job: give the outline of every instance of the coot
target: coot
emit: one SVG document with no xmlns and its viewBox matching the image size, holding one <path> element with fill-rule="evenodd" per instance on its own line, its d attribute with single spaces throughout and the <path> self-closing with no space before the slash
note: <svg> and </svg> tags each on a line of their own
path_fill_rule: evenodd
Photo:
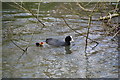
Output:
<svg viewBox="0 0 120 80">
<path fill-rule="evenodd" d="M 48 38 L 46 39 L 46 43 L 50 45 L 57 46 L 69 46 L 70 44 L 71 39 L 72 41 L 72 36 L 67 36 L 65 39 L 65 41 L 62 41 L 58 39 Z"/>
</svg>

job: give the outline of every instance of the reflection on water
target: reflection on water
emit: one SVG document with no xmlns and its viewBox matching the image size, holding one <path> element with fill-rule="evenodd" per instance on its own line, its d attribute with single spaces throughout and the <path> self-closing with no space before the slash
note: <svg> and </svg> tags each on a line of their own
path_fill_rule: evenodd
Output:
<svg viewBox="0 0 120 80">
<path fill-rule="evenodd" d="M 73 52 L 70 50 L 70 46 L 65 46 L 66 55 L 67 54 L 71 54 Z"/>
<path fill-rule="evenodd" d="M 14 78 L 68 78 L 86 78 L 86 74 L 90 78 L 117 78 L 118 76 L 118 71 L 117 71 L 119 66 L 117 65 L 118 61 L 118 59 L 117 44 L 113 41 L 111 41 L 112 36 L 106 36 L 104 35 L 104 31 L 102 27 L 101 22 L 99 21 L 94 20 L 91 25 L 90 30 L 89 38 L 93 39 L 99 43 L 99 45 L 93 49 L 91 48 L 97 44 L 88 40 L 88 45 L 87 49 L 88 55 L 88 62 L 90 63 L 86 63 L 85 52 L 84 54 L 85 44 L 85 37 L 83 37 L 84 34 L 85 36 L 87 31 L 86 27 L 88 27 L 88 19 L 82 19 L 81 15 L 72 14 L 71 12 L 67 12 L 67 10 L 62 9 L 60 12 L 59 9 L 64 6 L 68 7 L 67 3 L 41 3 L 40 6 L 39 16 L 37 17 L 47 26 L 43 26 L 37 22 L 36 18 L 35 18 L 30 14 L 17 9 L 17 10 L 10 7 L 6 9 L 6 5 L 3 4 L 3 36 L 3 56 L 2 54 L 3 60 L 2 58 L 3 64 L 3 77 Z M 53 47 L 46 44 L 42 47 L 36 47 L 35 43 L 38 42 L 42 42 L 46 40 L 44 39 L 51 37 L 61 39 L 65 39 L 63 38 L 68 35 L 72 35 L 74 39 L 74 43 L 71 43 L 71 46 L 59 47 Z M 36 11 L 38 7 L 38 3 L 23 3 L 31 10 Z M 21 50 L 10 41 L 11 39 L 18 45 L 23 49 L 24 49 L 29 46 L 27 53 L 23 54 L 23 51 Z M 74 29 L 72 30 L 70 29 L 60 17 L 60 15 L 64 16 L 65 19 L 69 25 L 70 26 Z M 92 18 L 97 19 L 100 15 L 100 13 L 96 13 L 97 15 Z M 87 12 L 85 13 L 81 11 L 80 14 L 84 14 L 84 16 L 87 16 Z M 77 9 L 77 11 L 80 11 L 76 7 L 76 5 L 73 9 Z M 81 33 L 81 35 L 79 34 L 74 31 L 74 30 Z M 86 70 L 86 66 L 87 68 L 89 70 Z"/>
</svg>

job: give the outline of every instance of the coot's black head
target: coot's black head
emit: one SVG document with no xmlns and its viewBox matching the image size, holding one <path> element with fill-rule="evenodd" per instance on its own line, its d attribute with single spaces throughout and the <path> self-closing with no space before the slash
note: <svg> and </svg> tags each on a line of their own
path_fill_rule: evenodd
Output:
<svg viewBox="0 0 120 80">
<path fill-rule="evenodd" d="M 73 39 L 72 38 L 71 36 L 67 36 L 65 39 L 65 42 L 69 42 Z"/>
</svg>

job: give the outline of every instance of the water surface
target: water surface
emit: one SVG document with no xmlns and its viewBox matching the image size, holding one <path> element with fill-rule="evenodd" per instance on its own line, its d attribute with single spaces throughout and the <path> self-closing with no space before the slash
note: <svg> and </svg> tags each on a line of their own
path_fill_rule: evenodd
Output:
<svg viewBox="0 0 120 80">
<path fill-rule="evenodd" d="M 6 9 L 6 5 L 4 2 L 3 7 L 3 28 L 2 26 L 3 34 L 3 45 L 2 43 L 3 51 L 2 55 L 3 71 L 3 78 L 57 78 L 109 78 L 117 78 L 118 76 L 118 56 L 117 45 L 116 41 L 112 41 L 112 36 L 108 35 L 106 36 L 104 31 L 103 26 L 101 21 L 95 21 L 99 18 L 100 14 L 101 13 L 96 13 L 96 14 L 93 18 L 92 25 L 91 23 L 89 38 L 98 42 L 98 46 L 93 49 L 92 48 L 97 44 L 93 42 L 92 43 L 89 39 L 88 41 L 87 56 L 85 56 L 85 44 L 86 44 L 85 40 L 86 32 L 87 32 L 88 20 L 87 13 L 86 15 L 81 12 L 82 15 L 84 14 L 84 16 L 77 15 L 78 14 L 73 14 L 66 10 L 62 9 L 60 12 L 59 11 L 59 7 L 68 4 L 66 3 L 41 3 L 40 6 L 41 6 L 39 12 L 39 18 L 45 25 L 44 27 L 39 23 L 35 17 L 33 17 L 30 13 L 8 6 Z M 46 38 L 54 38 L 62 40 L 68 35 L 69 35 L 73 36 L 74 42 L 73 41 L 69 47 L 54 47 L 46 44 L 45 43 L 43 47 L 36 47 L 34 43 L 39 42 L 45 41 Z M 38 7 L 39 3 L 24 3 L 28 8 L 36 12 Z M 81 33 L 81 35 L 72 30 L 66 25 L 64 21 L 61 17 L 61 14 L 70 26 L 75 30 L 80 33 Z M 28 53 L 25 53 L 15 45 L 11 42 L 11 40 L 23 49 L 24 49 L 28 46 L 29 46 L 27 52 Z"/>
</svg>

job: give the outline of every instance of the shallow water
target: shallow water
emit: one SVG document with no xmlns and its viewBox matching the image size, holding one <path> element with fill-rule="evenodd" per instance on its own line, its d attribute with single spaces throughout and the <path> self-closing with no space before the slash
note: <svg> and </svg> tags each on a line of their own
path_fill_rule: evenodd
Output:
<svg viewBox="0 0 120 80">
<path fill-rule="evenodd" d="M 105 34 L 102 26 L 100 21 L 92 21 L 91 27 L 90 30 L 89 38 L 98 42 L 99 44 L 93 50 L 92 48 L 97 44 L 88 40 L 87 56 L 85 56 L 85 44 L 86 44 L 84 35 L 86 35 L 88 23 L 88 19 L 81 19 L 78 15 L 74 15 L 66 12 L 61 12 L 68 24 L 75 30 L 80 33 L 81 33 L 81 35 L 70 29 L 59 15 L 52 13 L 58 13 L 54 10 L 54 6 L 46 9 L 44 6 L 51 6 L 46 3 L 44 3 L 41 10 L 39 15 L 40 17 L 39 18 L 43 20 L 43 22 L 46 26 L 42 28 L 42 24 L 36 22 L 37 20 L 31 14 L 27 13 L 25 13 L 22 11 L 14 9 L 13 8 L 7 9 L 3 7 L 3 30 L 3 42 L 2 49 L 3 47 L 2 58 L 2 62 L 3 66 L 2 68 L 3 74 L 2 78 L 56 78 L 107 78 L 117 78 L 118 76 L 118 53 L 117 48 L 118 46 L 116 42 L 111 40 L 113 36 L 105 36 Z M 67 47 L 55 47 L 45 44 L 41 47 L 36 47 L 34 43 L 39 42 L 45 41 L 46 38 L 54 38 L 64 40 L 64 38 L 68 35 L 69 35 L 73 36 L 74 42 L 71 42 L 71 46 Z M 27 52 L 28 53 L 25 53 L 11 42 L 11 39 L 19 46 L 23 49 L 24 49 L 29 45 Z M 35 6 L 39 5 L 36 3 L 32 3 L 34 4 L 29 4 L 28 6 Z M 99 16 L 99 13 L 96 13 L 97 16 L 92 17 L 96 20 Z M 36 10 L 38 8 L 34 7 L 32 9 L 32 10 Z M 55 6 L 59 7 L 56 2 Z"/>
</svg>

